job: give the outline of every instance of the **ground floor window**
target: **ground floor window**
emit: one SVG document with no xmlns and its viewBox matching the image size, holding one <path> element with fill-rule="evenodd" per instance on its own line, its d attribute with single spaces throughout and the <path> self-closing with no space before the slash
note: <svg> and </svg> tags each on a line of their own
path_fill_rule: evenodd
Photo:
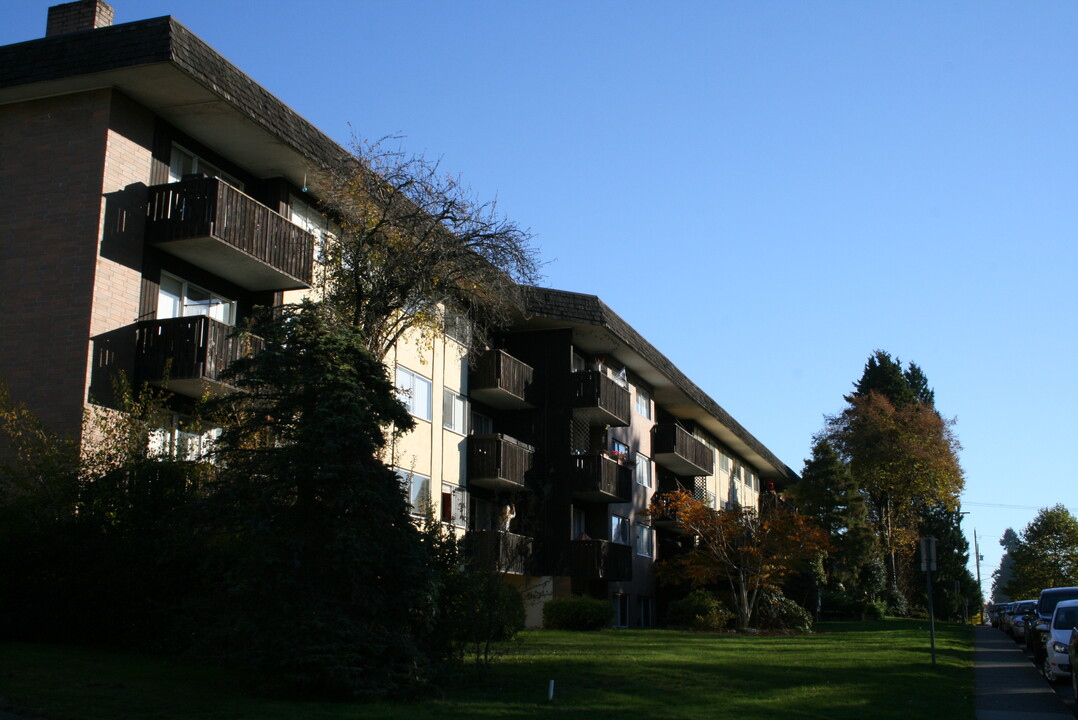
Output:
<svg viewBox="0 0 1078 720">
<path fill-rule="evenodd" d="M 615 627 L 620 627 L 624 628 L 629 626 L 629 595 L 625 594 L 618 594 L 614 596 L 615 618 Z"/>
<path fill-rule="evenodd" d="M 638 599 L 638 610 L 637 623 L 638 627 L 645 628 L 653 627 L 653 598 L 641 596 Z"/>
</svg>

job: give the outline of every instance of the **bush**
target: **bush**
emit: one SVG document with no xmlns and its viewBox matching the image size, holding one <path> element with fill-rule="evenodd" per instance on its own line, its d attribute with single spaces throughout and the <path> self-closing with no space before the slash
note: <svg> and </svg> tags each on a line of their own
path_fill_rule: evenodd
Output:
<svg viewBox="0 0 1078 720">
<path fill-rule="evenodd" d="M 877 620 L 881 620 L 885 617 L 887 610 L 887 606 L 885 602 L 881 600 L 874 601 L 864 601 L 863 613 L 866 618 Z"/>
<path fill-rule="evenodd" d="M 698 630 L 721 630 L 727 628 L 734 614 L 709 592 L 701 588 L 693 591 L 683 599 L 672 602 L 667 611 L 667 624 L 672 627 L 688 628 Z"/>
<path fill-rule="evenodd" d="M 585 596 L 571 596 L 548 601 L 543 608 L 543 624 L 546 629 L 579 630 L 596 630 L 611 626 L 614 619 L 614 611 L 612 605 L 603 600 Z"/>
<path fill-rule="evenodd" d="M 760 594 L 757 611 L 757 624 L 760 629 L 773 630 L 789 630 L 799 632 L 810 632 L 812 627 L 812 619 L 810 614 L 802 607 L 775 589 L 763 589 Z"/>
</svg>

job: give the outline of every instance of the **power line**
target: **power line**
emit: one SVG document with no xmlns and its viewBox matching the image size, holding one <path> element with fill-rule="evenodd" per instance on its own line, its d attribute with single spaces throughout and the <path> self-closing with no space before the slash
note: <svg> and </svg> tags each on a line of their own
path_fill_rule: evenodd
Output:
<svg viewBox="0 0 1078 720">
<path fill-rule="evenodd" d="M 1008 504 L 987 503 L 969 502 L 961 502 L 962 507 L 968 506 L 1007 509 L 1038 510 L 1045 509 L 1046 506 L 1035 506 Z M 1073 512 L 1077 512 L 1073 509 L 1067 508 L 1068 511 Z"/>
</svg>

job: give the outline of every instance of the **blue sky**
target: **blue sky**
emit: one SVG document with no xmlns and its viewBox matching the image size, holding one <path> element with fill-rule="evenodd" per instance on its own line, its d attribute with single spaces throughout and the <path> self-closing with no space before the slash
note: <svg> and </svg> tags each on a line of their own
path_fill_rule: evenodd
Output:
<svg viewBox="0 0 1078 720">
<path fill-rule="evenodd" d="M 943 415 L 956 417 L 966 477 L 966 535 L 979 532 L 985 589 L 1002 553 L 997 541 L 1007 527 L 1023 528 L 1042 506 L 1062 503 L 1076 510 L 1070 471 L 1053 460 L 1077 438 L 1075 348 L 1078 188 L 1078 3 L 922 2 L 425 2 L 114 0 L 117 23 L 171 14 L 336 140 L 401 134 L 407 149 L 436 157 L 538 238 L 548 286 L 599 295 L 797 472 L 825 415 L 836 413 L 873 349 L 884 349 L 925 369 Z M 0 9 L 0 45 L 43 36 L 48 0 L 26 0 Z"/>
</svg>

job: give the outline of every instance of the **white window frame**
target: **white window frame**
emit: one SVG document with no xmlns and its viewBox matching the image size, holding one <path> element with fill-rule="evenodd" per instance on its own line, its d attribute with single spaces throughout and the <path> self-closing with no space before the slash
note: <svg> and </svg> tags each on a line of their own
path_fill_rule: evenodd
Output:
<svg viewBox="0 0 1078 720">
<path fill-rule="evenodd" d="M 636 464 L 633 469 L 634 482 L 646 488 L 653 488 L 653 475 L 651 461 L 647 456 L 637 453 L 635 457 Z"/>
<path fill-rule="evenodd" d="M 637 386 L 636 388 L 635 409 L 636 413 L 649 420 L 652 420 L 651 401 L 651 397 L 649 392 L 643 387 Z"/>
<path fill-rule="evenodd" d="M 410 514 L 414 517 L 425 517 L 431 510 L 431 477 L 398 467 L 394 468 L 405 494 Z M 425 498 L 419 495 L 424 487 L 426 488 Z M 417 487 L 417 479 L 419 482 Z"/>
<path fill-rule="evenodd" d="M 441 511 L 440 518 L 443 523 L 456 527 L 463 528 L 467 527 L 468 521 L 468 494 L 466 488 L 443 482 L 441 493 Z M 448 522 L 446 519 L 447 515 L 446 508 L 447 497 L 449 503 Z"/>
<path fill-rule="evenodd" d="M 470 412 L 470 404 L 467 398 L 448 388 L 443 388 L 443 428 L 452 432 L 462 435 L 468 435 Z"/>
<path fill-rule="evenodd" d="M 641 524 L 637 524 L 635 528 L 634 541 L 634 550 L 636 555 L 650 558 L 654 557 L 654 534 L 653 529 L 649 526 Z"/>
<path fill-rule="evenodd" d="M 396 371 L 396 384 L 398 397 L 412 416 L 428 422 L 432 421 L 432 392 L 433 384 L 431 380 L 413 371 L 402 365 L 398 365 Z M 417 387 L 423 388 L 425 396 L 425 404 L 421 395 L 416 392 Z"/>
<path fill-rule="evenodd" d="M 171 273 L 162 270 L 158 286 L 158 300 L 157 319 L 168 319 L 178 317 L 195 317 L 203 315 L 228 325 L 235 325 L 236 317 L 236 302 L 200 286 Z M 173 281 L 180 284 L 179 305 L 179 315 L 164 307 L 162 301 L 166 299 L 171 306 L 173 296 L 163 290 L 165 279 Z M 192 289 L 209 296 L 209 301 L 205 303 L 195 303 L 189 302 Z"/>
<path fill-rule="evenodd" d="M 218 178 L 241 191 L 244 189 L 244 183 L 235 177 L 225 172 L 214 164 L 206 160 L 196 153 L 177 143 L 173 143 L 170 155 L 169 174 L 170 182 L 180 182 L 186 173 L 179 172 L 177 166 L 177 154 L 182 153 L 188 156 L 191 162 L 191 174 L 200 174 L 210 177 Z"/>
</svg>

